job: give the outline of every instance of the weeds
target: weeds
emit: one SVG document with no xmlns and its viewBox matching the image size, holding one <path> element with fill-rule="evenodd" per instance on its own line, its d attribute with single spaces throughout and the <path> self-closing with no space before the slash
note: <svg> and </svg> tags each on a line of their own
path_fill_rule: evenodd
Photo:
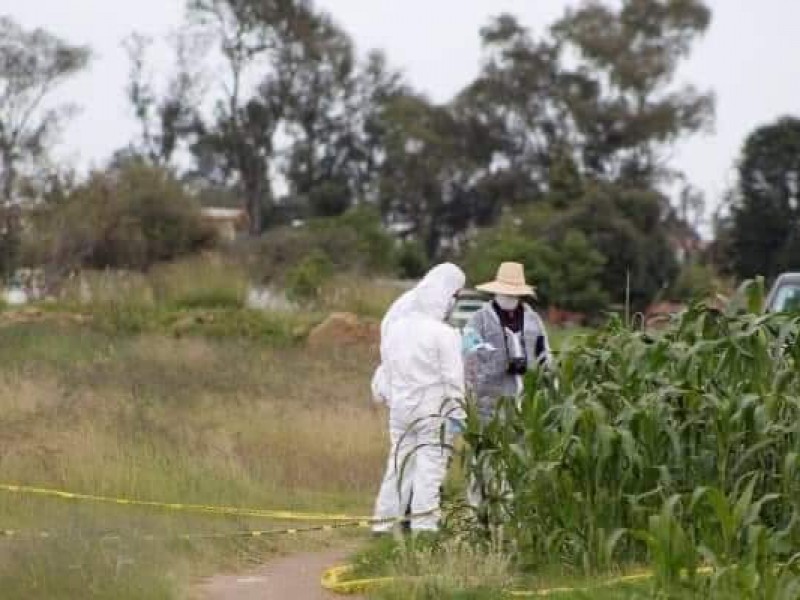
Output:
<svg viewBox="0 0 800 600">
<path fill-rule="evenodd" d="M 374 597 L 383 600 L 403 599 L 420 600 L 446 598 L 473 598 L 477 600 L 487 600 L 506 597 L 503 592 L 512 582 L 512 565 L 510 557 L 499 548 L 490 546 L 479 547 L 458 539 L 440 541 L 409 538 L 399 544 L 392 540 L 383 540 L 356 558 L 356 572 L 361 578 L 376 573 L 388 573 L 396 579 L 393 583 L 376 592 Z"/>
<path fill-rule="evenodd" d="M 248 280 L 245 271 L 222 256 L 209 255 L 204 258 L 194 258 L 155 267 L 149 274 L 148 278 L 153 289 L 155 300 L 158 305 L 180 310 L 185 309 L 232 309 L 243 308 L 248 288 Z"/>
<path fill-rule="evenodd" d="M 323 287 L 317 302 L 317 309 L 322 313 L 335 312 L 349 312 L 377 319 L 381 318 L 386 312 L 391 304 L 404 290 L 396 284 L 351 276 L 349 277 L 334 277 L 331 282 Z"/>
</svg>

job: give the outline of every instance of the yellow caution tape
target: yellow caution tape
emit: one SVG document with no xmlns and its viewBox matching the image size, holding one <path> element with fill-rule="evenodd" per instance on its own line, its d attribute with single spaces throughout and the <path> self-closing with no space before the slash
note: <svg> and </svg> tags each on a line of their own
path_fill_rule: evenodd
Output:
<svg viewBox="0 0 800 600">
<path fill-rule="evenodd" d="M 398 521 L 398 519 L 392 519 L 382 520 L 369 517 L 339 514 L 309 513 L 281 510 L 271 510 L 222 506 L 147 501 L 70 492 L 64 490 L 9 484 L 0 484 L 0 491 L 29 495 L 36 495 L 78 501 L 85 501 L 133 506 L 139 506 L 179 511 L 200 512 L 221 515 L 263 518 L 278 520 L 317 521 L 341 521 L 365 523 L 371 523 Z"/>
<path fill-rule="evenodd" d="M 391 577 L 383 577 L 364 579 L 355 579 L 347 580 L 346 577 L 352 573 L 354 569 L 354 565 L 343 565 L 327 569 L 323 574 L 321 581 L 321 585 L 325 590 L 342 595 L 353 595 L 362 594 L 388 584 L 395 582 L 397 578 Z"/>
<path fill-rule="evenodd" d="M 330 568 L 324 572 L 321 581 L 321 586 L 326 590 L 341 595 L 351 595 L 362 594 L 397 581 L 396 577 L 383 577 L 347 580 L 347 576 L 354 571 L 354 565 L 343 565 Z M 534 590 L 509 590 L 505 592 L 509 597 L 545 597 L 568 593 L 591 592 L 601 588 L 611 587 L 651 579 L 654 575 L 651 571 L 647 571 L 613 578 L 590 586 L 580 587 L 557 587 Z M 711 573 L 713 569 L 709 567 L 700 567 L 696 573 L 705 574 Z"/>
<path fill-rule="evenodd" d="M 569 593 L 587 593 L 602 588 L 609 587 L 646 580 L 654 576 L 650 571 L 618 577 L 588 586 L 580 587 L 556 587 L 537 590 L 512 590 L 507 592 L 508 595 L 514 597 L 544 597 Z"/>
<path fill-rule="evenodd" d="M 371 523 L 362 521 L 340 523 L 300 528 L 275 529 L 269 530 L 248 530 L 232 532 L 198 533 L 192 533 L 180 534 L 174 537 L 187 540 L 198 539 L 221 539 L 237 537 L 245 538 L 250 537 L 254 538 L 281 535 L 297 535 L 306 533 L 321 532 L 329 532 L 340 529 L 351 528 L 367 528 L 371 526 Z"/>
<path fill-rule="evenodd" d="M 348 528 L 368 528 L 372 524 L 362 521 L 321 525 L 302 528 L 293 528 L 262 530 L 244 530 L 229 532 L 197 533 L 183 533 L 171 535 L 138 535 L 127 532 L 123 534 L 106 534 L 97 537 L 103 540 L 111 540 L 127 538 L 136 538 L 148 541 L 179 539 L 188 540 L 205 539 L 254 538 L 283 535 L 297 535 L 315 532 L 330 532 L 336 530 Z M 58 537 L 57 533 L 45 531 L 28 531 L 8 529 L 0 529 L 0 538 L 33 539 Z"/>
<path fill-rule="evenodd" d="M 24 537 L 29 538 L 37 538 L 44 539 L 52 537 L 51 533 L 46 531 L 36 532 L 24 532 L 16 530 L 6 529 L 0 531 L 0 538 L 20 538 Z"/>
</svg>

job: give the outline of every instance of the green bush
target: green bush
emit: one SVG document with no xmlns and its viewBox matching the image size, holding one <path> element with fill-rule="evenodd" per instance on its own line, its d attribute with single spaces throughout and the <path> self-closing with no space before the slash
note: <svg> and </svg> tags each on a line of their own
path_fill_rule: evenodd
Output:
<svg viewBox="0 0 800 600">
<path fill-rule="evenodd" d="M 240 267 L 219 256 L 195 257 L 171 263 L 155 266 L 147 276 L 153 288 L 156 302 L 160 305 L 176 309 L 211 308 L 243 308 L 248 287 L 248 280 L 246 274 Z"/>
<path fill-rule="evenodd" d="M 333 265 L 330 259 L 322 252 L 314 252 L 288 273 L 286 280 L 287 294 L 290 300 L 299 301 L 309 301 L 317 298 L 323 286 L 333 276 Z"/>
<path fill-rule="evenodd" d="M 288 274 L 310 255 L 316 252 L 327 256 L 334 270 L 341 272 L 352 272 L 364 274 L 389 273 L 394 269 L 395 263 L 392 239 L 383 230 L 377 214 L 367 210 L 360 209 L 351 211 L 339 217 L 316 219 L 298 227 L 285 227 L 269 230 L 258 240 L 249 240 L 238 244 L 234 252 L 246 267 L 253 281 L 268 284 L 284 284 Z"/>
<path fill-rule="evenodd" d="M 211 246 L 215 243 L 214 233 L 202 220 L 199 207 L 172 175 L 162 169 L 138 164 L 133 164 L 103 172 L 95 172 L 86 183 L 74 189 L 62 203 L 42 210 L 34 217 L 32 234 L 26 243 L 26 260 L 36 264 L 46 264 L 63 272 L 79 268 L 145 270 L 156 263 L 171 260 Z"/>
<path fill-rule="evenodd" d="M 712 266 L 695 262 L 691 262 L 682 266 L 675 281 L 668 292 L 670 299 L 678 301 L 689 302 L 708 300 L 724 289 L 724 285 L 718 274 Z"/>
<path fill-rule="evenodd" d="M 404 242 L 397 253 L 398 274 L 401 278 L 408 279 L 417 279 L 422 277 L 426 272 L 430 266 L 429 261 L 421 244 L 417 242 Z"/>
<path fill-rule="evenodd" d="M 536 287 L 539 298 L 546 303 L 548 299 L 548 290 L 549 274 L 542 258 L 543 254 L 548 251 L 541 243 L 507 228 L 500 228 L 483 231 L 472 244 L 464 257 L 464 265 L 471 282 L 478 283 L 493 280 L 501 262 L 512 261 L 522 263 L 525 267 L 526 278 L 530 284 Z"/>
<path fill-rule="evenodd" d="M 322 219 L 312 222 L 311 229 L 323 238 L 333 239 L 347 231 L 354 233 L 356 238 L 356 245 L 348 249 L 345 256 L 339 257 L 330 250 L 323 248 L 339 267 L 355 266 L 357 270 L 368 273 L 386 273 L 391 271 L 395 268 L 394 241 L 384 228 L 379 213 L 374 209 L 367 207 L 357 207 L 336 218 Z"/>
</svg>

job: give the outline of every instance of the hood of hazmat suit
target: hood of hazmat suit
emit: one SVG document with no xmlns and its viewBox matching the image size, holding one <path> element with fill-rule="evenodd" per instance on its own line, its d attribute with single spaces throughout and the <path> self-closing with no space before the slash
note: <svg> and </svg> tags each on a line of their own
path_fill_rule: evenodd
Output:
<svg viewBox="0 0 800 600">
<path fill-rule="evenodd" d="M 451 306 L 453 294 L 462 288 L 465 282 L 465 276 L 461 269 L 452 263 L 443 263 L 432 268 L 415 287 L 401 295 L 390 307 L 381 322 L 381 357 L 390 324 L 406 317 L 414 311 L 425 310 L 424 304 L 429 303 L 431 297 L 439 297 L 436 291 L 437 287 L 441 289 L 441 293 L 447 295 L 442 308 L 443 319 Z M 383 366 L 379 365 L 373 376 L 371 388 L 373 400 L 378 403 L 390 404 Z M 429 307 L 434 315 L 440 310 L 437 306 Z"/>
<path fill-rule="evenodd" d="M 381 335 L 383 340 L 386 334 L 389 325 L 401 318 L 406 316 L 416 309 L 416 298 L 420 292 L 439 285 L 455 290 L 450 293 L 450 297 L 464 286 L 465 277 L 461 269 L 452 263 L 443 263 L 432 268 L 415 287 L 401 295 L 389 308 L 381 323 Z"/>
<path fill-rule="evenodd" d="M 459 268 L 451 264 L 444 264 L 433 269 L 412 291 L 408 304 L 401 308 L 406 312 L 397 315 L 389 322 L 381 343 L 382 373 L 384 395 L 392 407 L 411 407 L 423 402 L 429 403 L 428 408 L 437 412 L 445 398 L 463 398 L 464 378 L 459 334 L 444 322 L 455 295 L 465 284 L 465 276 Z"/>
</svg>

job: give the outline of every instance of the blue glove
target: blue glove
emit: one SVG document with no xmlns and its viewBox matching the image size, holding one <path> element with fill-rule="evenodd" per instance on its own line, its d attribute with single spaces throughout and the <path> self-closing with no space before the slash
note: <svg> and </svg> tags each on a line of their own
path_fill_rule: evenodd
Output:
<svg viewBox="0 0 800 600">
<path fill-rule="evenodd" d="M 469 327 L 464 329 L 464 333 L 462 339 L 462 352 L 471 352 L 475 350 L 482 342 L 482 340 L 476 331 Z"/>
<path fill-rule="evenodd" d="M 461 420 L 452 417 L 448 417 L 447 424 L 448 432 L 454 435 L 457 434 L 463 433 L 465 429 L 465 423 Z"/>
</svg>

